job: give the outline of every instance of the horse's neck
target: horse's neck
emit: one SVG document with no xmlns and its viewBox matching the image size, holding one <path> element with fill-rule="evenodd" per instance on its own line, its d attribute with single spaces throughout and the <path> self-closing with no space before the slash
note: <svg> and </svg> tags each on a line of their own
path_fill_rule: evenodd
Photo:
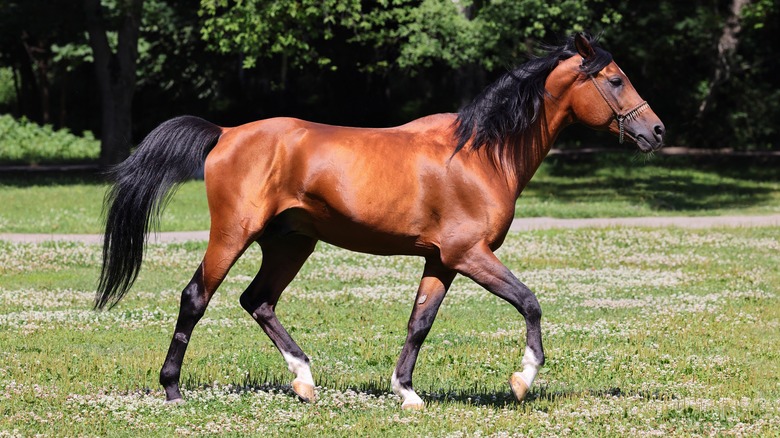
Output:
<svg viewBox="0 0 780 438">
<path fill-rule="evenodd" d="M 568 119 L 565 113 L 557 110 L 559 108 L 552 108 L 546 100 L 544 108 L 545 117 L 540 120 L 538 127 L 535 127 L 535 133 L 516 147 L 515 152 L 516 156 L 514 162 L 514 183 L 516 186 L 516 196 L 519 196 L 522 191 L 538 169 L 544 159 L 548 154 L 558 135 L 563 128 L 569 124 Z"/>
</svg>

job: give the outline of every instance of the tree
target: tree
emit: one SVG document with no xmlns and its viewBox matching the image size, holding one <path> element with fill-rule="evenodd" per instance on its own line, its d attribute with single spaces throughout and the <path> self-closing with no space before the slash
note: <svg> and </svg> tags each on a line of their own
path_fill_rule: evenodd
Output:
<svg viewBox="0 0 780 438">
<path fill-rule="evenodd" d="M 132 144 L 164 119 L 191 112 L 226 125 L 279 115 L 289 115 L 330 123 L 389 127 L 429 113 L 457 110 L 494 78 L 523 61 L 539 43 L 554 43 L 574 31 L 603 32 L 600 39 L 667 125 L 669 143 L 693 147 L 780 148 L 780 60 L 779 56 L 780 6 L 779 0 L 708 0 L 641 2 L 626 0 L 351 0 L 200 0 L 200 8 L 192 8 L 192 0 L 82 0 L 82 8 L 74 8 L 69 0 L 0 0 L 0 74 L 6 82 L 4 111 L 78 132 L 92 129 L 103 141 L 102 162 L 107 165 L 126 157 Z M 604 138 L 574 131 L 570 137 L 593 142 Z"/>
<path fill-rule="evenodd" d="M 332 62 L 329 58 L 319 54 L 317 48 L 334 37 L 334 28 L 354 26 L 360 19 L 360 0 L 250 0 L 237 2 L 233 4 L 227 0 L 201 0 L 201 13 L 206 16 L 202 32 L 203 39 L 208 42 L 213 49 L 222 53 L 242 53 L 244 68 L 250 68 L 255 66 L 259 58 L 280 55 L 280 85 L 284 87 L 287 80 L 287 72 L 290 65 L 297 66 L 312 63 L 322 66 L 327 66 Z"/>
<path fill-rule="evenodd" d="M 780 63 L 775 55 L 780 48 L 776 35 L 780 30 L 780 4 L 775 0 L 755 0 L 745 3 L 732 0 L 699 0 L 683 2 L 664 0 L 652 3 L 626 1 L 617 6 L 625 18 L 605 36 L 605 41 L 637 87 L 650 99 L 654 109 L 666 124 L 668 141 L 672 144 L 705 148 L 767 149 L 780 147 L 780 78 L 776 73 Z"/>
<path fill-rule="evenodd" d="M 406 99 L 403 112 L 418 116 L 424 108 L 451 111 L 474 97 L 490 78 L 524 59 L 536 41 L 557 41 L 561 34 L 584 29 L 587 23 L 609 23 L 620 18 L 601 0 L 567 0 L 553 7 L 543 0 L 520 0 L 501 2 L 458 0 L 388 0 L 368 1 L 346 0 L 201 0 L 201 12 L 205 19 L 201 34 L 213 51 L 241 56 L 248 74 L 272 75 L 265 69 L 272 65 L 278 66 L 277 85 L 283 90 L 302 86 L 288 87 L 291 70 L 306 70 L 305 77 L 311 80 L 312 70 L 339 72 L 347 76 L 356 68 L 367 88 L 376 88 L 377 84 L 384 84 L 384 96 L 379 96 L 385 103 L 391 94 L 401 92 Z M 431 103 L 448 99 L 448 106 Z M 259 65 L 264 71 L 250 72 Z"/>
<path fill-rule="evenodd" d="M 11 77 L 16 96 L 16 107 L 13 112 L 18 116 L 24 116 L 39 123 L 55 123 L 62 126 L 65 121 L 63 104 L 67 93 L 67 87 L 64 83 L 68 75 L 67 70 L 57 60 L 53 47 L 71 42 L 83 31 L 83 22 L 78 11 L 75 11 L 67 0 L 0 0 L 0 65 L 10 67 L 12 72 Z"/>
<path fill-rule="evenodd" d="M 346 42 L 353 46 L 370 46 L 383 55 L 372 65 L 364 66 L 369 70 L 394 66 L 407 70 L 421 70 L 440 62 L 454 68 L 471 63 L 478 63 L 490 70 L 502 67 L 525 56 L 534 41 L 550 40 L 563 33 L 585 30 L 588 24 L 598 23 L 606 25 L 619 20 L 620 16 L 602 0 L 566 0 L 554 6 L 543 0 L 521 0 L 498 2 L 459 0 L 381 0 L 374 2 L 362 2 L 358 0 L 201 0 L 201 12 L 205 18 L 202 34 L 213 50 L 225 53 L 239 53 L 244 55 L 244 67 L 253 67 L 258 59 L 280 54 L 293 66 L 314 64 L 332 68 L 332 60 L 321 55 L 319 49 L 343 29 L 351 35 Z"/>
<path fill-rule="evenodd" d="M 717 47 L 717 62 L 714 70 L 706 93 L 699 106 L 698 117 L 702 117 L 711 101 L 713 96 L 714 89 L 725 81 L 729 79 L 733 62 L 733 58 L 738 46 L 741 23 L 741 14 L 743 9 L 749 2 L 749 0 L 732 0 L 728 17 L 725 19 Z"/>
<path fill-rule="evenodd" d="M 122 161 L 129 155 L 132 142 L 132 101 L 136 86 L 136 66 L 138 55 L 138 46 L 143 0 L 117 0 L 117 17 L 109 22 L 100 0 L 83 0 L 90 45 L 93 52 L 95 72 L 100 93 L 102 114 L 101 133 L 101 154 L 100 161 L 103 166 L 113 165 Z M 111 48 L 108 31 L 116 26 L 117 37 L 116 52 Z"/>
</svg>

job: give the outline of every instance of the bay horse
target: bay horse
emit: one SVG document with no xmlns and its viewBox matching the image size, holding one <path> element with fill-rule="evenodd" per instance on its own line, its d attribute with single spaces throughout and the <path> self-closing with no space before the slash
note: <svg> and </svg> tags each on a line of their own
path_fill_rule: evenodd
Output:
<svg viewBox="0 0 780 438">
<path fill-rule="evenodd" d="M 182 361 L 192 333 L 212 297 L 234 263 L 254 241 L 260 244 L 263 256 L 260 270 L 240 297 L 240 305 L 255 319 L 283 356 L 294 377 L 292 389 L 302 401 L 315 401 L 315 386 L 308 358 L 276 318 L 275 308 L 280 296 L 321 240 L 349 250 L 381 255 L 413 255 L 425 258 L 424 269 L 408 323 L 408 333 L 390 382 L 393 390 L 402 400 L 402 408 L 423 408 L 423 401 L 413 389 L 412 376 L 418 354 L 455 275 L 462 274 L 515 307 L 526 321 L 526 343 L 521 370 L 509 376 L 510 388 L 518 400 L 524 399 L 545 359 L 542 344 L 541 309 L 536 297 L 493 253 L 502 243 L 513 221 L 515 202 L 563 128 L 575 122 L 631 140 L 647 153 L 662 147 L 665 127 L 609 55 L 592 36 L 577 34 L 498 79 L 457 114 L 436 114 L 393 128 L 355 128 L 324 125 L 291 118 L 270 118 L 230 128 L 185 115 L 162 123 L 143 140 L 136 152 L 112 171 L 114 185 L 107 194 L 103 262 L 94 307 L 114 306 L 134 283 L 141 267 L 147 233 L 156 223 L 171 191 L 203 165 L 211 224 L 206 254 L 182 294 L 175 330 L 159 376 L 168 402 L 182 401 L 179 383 Z"/>
</svg>

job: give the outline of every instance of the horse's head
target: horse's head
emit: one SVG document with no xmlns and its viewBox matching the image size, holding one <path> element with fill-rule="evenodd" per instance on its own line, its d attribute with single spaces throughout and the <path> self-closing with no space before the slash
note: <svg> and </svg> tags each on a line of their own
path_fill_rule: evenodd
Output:
<svg viewBox="0 0 780 438">
<path fill-rule="evenodd" d="M 635 142 L 641 151 L 646 152 L 657 150 L 663 146 L 664 124 L 637 92 L 628 78 L 606 52 L 591 45 L 590 41 L 581 34 L 577 34 L 574 41 L 578 54 L 569 59 L 566 63 L 576 63 L 574 68 L 578 71 L 570 101 L 571 108 L 577 121 L 595 129 L 607 130 L 618 136 L 621 144 L 626 137 Z M 600 62 L 603 66 L 605 53 L 609 64 L 595 72 L 592 64 Z"/>
</svg>

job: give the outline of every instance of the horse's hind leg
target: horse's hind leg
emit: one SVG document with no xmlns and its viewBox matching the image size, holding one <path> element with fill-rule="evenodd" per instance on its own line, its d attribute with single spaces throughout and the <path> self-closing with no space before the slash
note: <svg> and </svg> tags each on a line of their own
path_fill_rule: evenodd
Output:
<svg viewBox="0 0 780 438">
<path fill-rule="evenodd" d="M 173 337 L 167 355 L 160 373 L 160 382 L 166 393 L 166 401 L 175 402 L 182 399 L 179 387 L 179 379 L 184 355 L 194 327 L 203 315 L 212 296 L 227 274 L 234 263 L 247 247 L 247 243 L 234 239 L 227 239 L 225 235 L 212 232 L 204 258 L 191 280 L 182 293 L 179 313 Z"/>
<path fill-rule="evenodd" d="M 258 274 L 240 298 L 241 305 L 258 323 L 282 354 L 290 370 L 296 376 L 292 383 L 293 390 L 304 401 L 314 401 L 315 397 L 314 383 L 311 372 L 309 359 L 295 342 L 279 321 L 275 313 L 275 307 L 281 294 L 298 272 L 316 245 L 316 239 L 301 235 L 289 235 L 282 237 L 274 237 L 260 242 L 263 252 L 263 261 Z"/>
<path fill-rule="evenodd" d="M 419 286 L 414 306 L 408 324 L 408 333 L 391 380 L 393 391 L 402 398 L 402 409 L 419 409 L 423 408 L 423 401 L 412 388 L 412 376 L 420 348 L 431 328 L 440 305 L 456 273 L 441 266 L 440 260 L 428 259 L 426 263 L 422 279 Z"/>
</svg>

